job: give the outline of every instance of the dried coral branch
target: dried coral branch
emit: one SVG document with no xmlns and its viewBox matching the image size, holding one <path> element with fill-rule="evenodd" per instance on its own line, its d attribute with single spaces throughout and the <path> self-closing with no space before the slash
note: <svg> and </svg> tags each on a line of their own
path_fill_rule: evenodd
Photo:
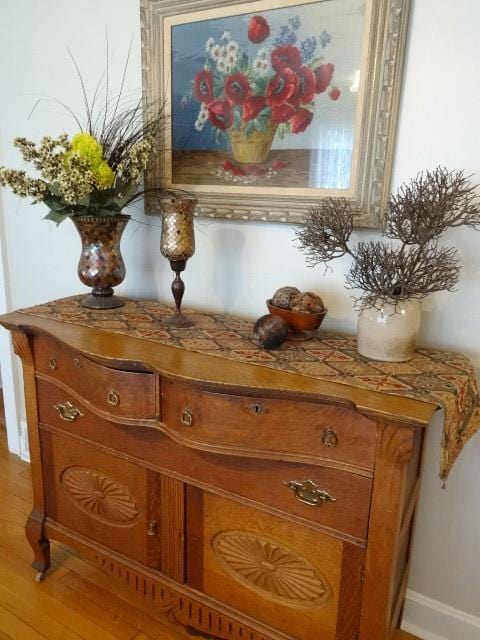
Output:
<svg viewBox="0 0 480 640">
<path fill-rule="evenodd" d="M 351 253 L 348 243 L 353 230 L 354 217 L 356 213 L 349 202 L 343 198 L 336 199 L 328 198 L 311 207 L 305 224 L 297 230 L 296 234 L 301 248 L 305 253 L 307 262 L 312 267 L 322 263 L 326 263 L 333 259 Z"/>
<path fill-rule="evenodd" d="M 356 305 L 361 308 L 380 307 L 387 302 L 398 302 L 413 298 L 421 299 L 435 292 L 445 290 L 453 291 L 459 279 L 460 266 L 456 249 L 449 247 L 441 247 L 435 242 L 419 247 L 394 246 L 380 242 L 358 243 L 355 260 L 346 276 L 346 284 L 348 289 L 361 289 L 363 293 L 356 298 Z"/>
<path fill-rule="evenodd" d="M 359 308 L 378 307 L 388 301 L 396 306 L 400 301 L 415 298 L 420 299 L 440 290 L 452 291 L 458 282 L 460 265 L 455 247 L 439 247 L 438 239 L 448 228 L 462 226 L 480 229 L 480 202 L 475 193 L 476 189 L 462 171 L 449 171 L 441 166 L 433 170 L 418 174 L 411 182 L 401 186 L 396 195 L 391 196 L 386 219 L 385 237 L 401 241 L 397 244 L 379 242 L 360 242 L 355 251 L 349 247 L 355 213 L 346 199 L 327 199 L 311 209 L 305 223 L 296 234 L 301 248 L 305 252 L 308 265 L 313 266 L 347 254 L 352 256 L 354 261 L 346 277 L 346 288 L 362 290 L 356 301 Z"/>
<path fill-rule="evenodd" d="M 475 193 L 476 187 L 471 184 L 469 177 L 464 175 L 463 171 L 449 171 L 445 168 L 438 167 L 434 170 L 420 173 L 410 182 L 401 186 L 396 195 L 391 195 L 386 220 L 386 237 L 401 239 L 406 244 L 424 244 L 442 235 L 449 227 L 468 226 L 480 230 L 480 204 Z"/>
</svg>

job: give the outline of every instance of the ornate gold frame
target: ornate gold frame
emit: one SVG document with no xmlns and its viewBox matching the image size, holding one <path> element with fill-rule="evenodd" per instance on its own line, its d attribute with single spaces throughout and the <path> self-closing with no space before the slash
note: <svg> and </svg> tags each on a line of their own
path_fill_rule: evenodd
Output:
<svg viewBox="0 0 480 640">
<path fill-rule="evenodd" d="M 366 0 L 368 34 L 362 63 L 365 74 L 364 89 L 359 97 L 362 106 L 359 111 L 359 141 L 355 151 L 353 189 L 343 193 L 361 213 L 357 220 L 357 227 L 378 228 L 382 226 L 384 212 L 389 196 L 403 64 L 410 5 L 410 0 Z M 141 0 L 143 88 L 145 104 L 166 102 L 168 114 L 169 97 L 165 98 L 164 92 L 169 83 L 166 60 L 170 43 L 167 31 L 176 20 L 184 20 L 186 15 L 205 12 L 204 19 L 213 18 L 236 7 L 248 5 L 248 12 L 280 7 L 284 0 L 163 0 Z M 309 207 L 321 197 L 333 194 L 325 190 L 318 190 L 318 194 L 291 193 L 292 189 L 281 195 L 270 193 L 267 188 L 260 193 L 247 187 L 212 188 L 215 193 L 189 186 L 184 187 L 198 198 L 197 214 L 201 216 L 245 220 L 294 223 L 302 221 Z M 163 149 L 146 178 L 147 186 L 169 185 L 169 135 L 168 130 Z M 158 204 L 152 200 L 146 200 L 147 213 L 158 213 Z M 336 0 L 298 0 L 297 4 L 319 1 L 332 2 Z"/>
</svg>

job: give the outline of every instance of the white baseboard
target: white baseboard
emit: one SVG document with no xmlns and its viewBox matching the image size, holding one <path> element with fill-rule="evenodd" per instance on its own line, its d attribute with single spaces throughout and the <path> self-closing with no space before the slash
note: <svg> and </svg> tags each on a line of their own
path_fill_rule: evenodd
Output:
<svg viewBox="0 0 480 640">
<path fill-rule="evenodd" d="M 402 629 L 424 640 L 480 640 L 480 618 L 474 616 L 423 595 L 414 591 L 408 590 L 404 610 L 402 625 Z"/>
<path fill-rule="evenodd" d="M 30 462 L 30 458 L 28 440 L 28 434 L 27 421 L 23 419 L 20 422 L 20 458 L 26 462 Z"/>
</svg>

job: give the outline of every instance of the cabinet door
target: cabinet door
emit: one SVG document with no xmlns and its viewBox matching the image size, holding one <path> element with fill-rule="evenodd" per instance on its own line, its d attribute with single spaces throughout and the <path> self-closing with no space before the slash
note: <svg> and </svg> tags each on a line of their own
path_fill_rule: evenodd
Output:
<svg viewBox="0 0 480 640">
<path fill-rule="evenodd" d="M 65 527 L 126 556 L 142 564 L 163 572 L 179 581 L 183 581 L 184 497 L 183 483 L 156 473 L 99 449 L 95 446 L 53 433 L 42 427 L 42 449 L 46 494 L 46 515 Z"/>
<path fill-rule="evenodd" d="M 295 640 L 352 640 L 357 636 L 361 599 L 361 577 L 364 558 L 364 549 L 230 500 L 188 486 L 187 497 L 187 581 L 191 586 L 224 603 L 247 614 Z"/>
</svg>

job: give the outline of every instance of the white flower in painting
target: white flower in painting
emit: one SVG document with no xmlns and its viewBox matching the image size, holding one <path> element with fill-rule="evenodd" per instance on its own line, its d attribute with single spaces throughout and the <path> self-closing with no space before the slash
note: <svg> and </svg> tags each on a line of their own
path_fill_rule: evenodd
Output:
<svg viewBox="0 0 480 640">
<path fill-rule="evenodd" d="M 231 33 L 228 31 L 225 31 L 222 35 L 220 40 L 227 41 L 231 39 Z"/>
<path fill-rule="evenodd" d="M 206 42 L 205 47 L 205 49 L 207 53 L 211 53 L 212 49 L 215 45 L 215 41 L 213 37 L 209 37 Z"/>
<path fill-rule="evenodd" d="M 226 50 L 228 54 L 238 55 L 239 49 L 239 43 L 235 41 L 231 40 L 226 46 Z"/>
<path fill-rule="evenodd" d="M 202 103 L 201 106 L 196 122 L 203 125 L 207 121 L 208 117 L 208 108 L 205 103 Z"/>
<path fill-rule="evenodd" d="M 269 61 L 257 57 L 253 63 L 253 69 L 258 75 L 263 77 L 269 74 L 273 70 Z"/>
<path fill-rule="evenodd" d="M 217 70 L 221 73 L 226 73 L 227 65 L 225 59 L 221 58 L 217 63 Z"/>
<path fill-rule="evenodd" d="M 235 55 L 229 54 L 226 60 L 227 64 L 233 67 L 236 65 L 237 61 L 237 56 Z"/>
<path fill-rule="evenodd" d="M 199 132 L 201 132 L 203 130 L 205 123 L 206 122 L 202 122 L 197 119 L 195 123 L 195 129 Z"/>
<path fill-rule="evenodd" d="M 231 73 L 233 69 L 233 65 L 226 63 L 225 68 L 225 72 L 226 74 L 230 74 Z"/>
<path fill-rule="evenodd" d="M 268 61 L 264 61 L 262 64 L 262 75 L 266 75 L 270 73 L 272 71 L 272 67 L 270 63 Z"/>
<path fill-rule="evenodd" d="M 258 51 L 257 55 L 257 59 L 264 60 L 269 60 L 271 55 L 271 49 L 267 47 L 263 47 Z"/>
<path fill-rule="evenodd" d="M 217 61 L 223 57 L 225 49 L 221 46 L 217 44 L 215 44 L 212 48 L 210 52 L 210 56 L 213 60 Z"/>
</svg>

